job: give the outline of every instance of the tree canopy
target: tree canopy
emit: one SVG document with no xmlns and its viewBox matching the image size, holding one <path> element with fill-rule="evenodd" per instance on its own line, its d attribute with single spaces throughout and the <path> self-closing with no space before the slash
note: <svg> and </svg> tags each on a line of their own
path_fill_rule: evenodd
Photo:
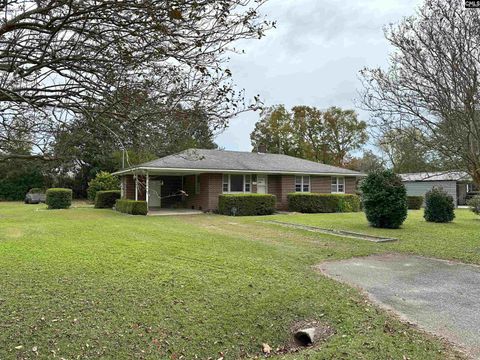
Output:
<svg viewBox="0 0 480 360">
<path fill-rule="evenodd" d="M 366 131 L 367 125 L 364 121 L 359 120 L 354 110 L 343 110 L 337 107 L 332 107 L 324 111 L 308 106 L 294 106 L 291 111 L 286 110 L 285 105 L 276 105 L 263 110 L 253 132 L 249 135 L 255 152 L 261 145 L 266 146 L 268 152 L 284 154 L 335 165 L 345 165 L 351 152 L 360 148 L 369 139 Z"/>
<path fill-rule="evenodd" d="M 383 132 L 394 131 L 399 133 L 416 129 L 422 134 L 421 140 L 428 149 L 438 152 L 458 168 L 468 171 L 479 185 L 480 183 L 480 65 L 480 55 L 480 11 L 464 8 L 463 2 L 446 0 L 425 0 L 418 10 L 416 14 L 386 28 L 385 35 L 393 49 L 388 69 L 384 70 L 379 68 L 365 69 L 361 72 L 364 87 L 362 103 L 370 111 L 375 125 L 384 128 Z"/>
<path fill-rule="evenodd" d="M 383 154 L 385 154 L 392 169 L 397 173 L 409 173 L 448 170 L 448 164 L 445 160 L 441 158 L 439 154 L 426 145 L 426 141 L 423 134 L 417 129 L 413 128 L 403 128 L 402 131 L 391 129 L 380 135 L 377 140 L 377 145 Z"/>
<path fill-rule="evenodd" d="M 188 109 L 201 108 L 207 115 L 212 127 L 221 127 L 234 114 L 250 108 L 244 100 L 242 92 L 237 90 L 231 80 L 232 72 L 227 68 L 228 54 L 237 40 L 259 38 L 273 25 L 259 16 L 258 9 L 267 0 L 221 0 L 175 1 L 154 0 L 146 1 L 126 0 L 118 1 L 76 0 L 67 1 L 45 0 L 5 0 L 0 5 L 0 10 L 4 16 L 0 22 L 0 156 L 7 157 L 26 156 L 9 152 L 6 143 L 14 141 L 10 135 L 12 128 L 21 129 L 33 135 L 29 144 L 32 156 L 48 157 L 52 149 L 53 139 L 59 126 L 65 128 L 78 116 L 93 118 L 100 122 L 99 109 L 113 117 L 120 118 L 125 101 L 125 88 L 146 95 L 152 101 L 163 106 L 163 112 L 174 111 L 180 106 Z"/>
</svg>

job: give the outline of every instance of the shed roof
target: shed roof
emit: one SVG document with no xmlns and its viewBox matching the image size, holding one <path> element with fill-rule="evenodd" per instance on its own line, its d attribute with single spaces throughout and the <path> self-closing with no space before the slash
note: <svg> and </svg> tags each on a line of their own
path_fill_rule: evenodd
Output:
<svg viewBox="0 0 480 360">
<path fill-rule="evenodd" d="M 189 149 L 177 154 L 171 155 L 138 165 L 117 172 L 114 174 L 120 174 L 132 172 L 136 170 L 174 170 L 185 171 L 190 170 L 198 172 L 250 172 L 302 174 L 314 174 L 323 175 L 330 174 L 334 175 L 363 176 L 363 174 L 356 171 L 333 166 L 285 155 L 277 154 L 260 153 L 233 151 L 202 149 Z"/>
<path fill-rule="evenodd" d="M 411 173 L 399 174 L 403 181 L 407 182 L 411 182 L 438 181 L 472 181 L 471 176 L 467 172 L 459 171 L 446 171 L 442 172 L 431 172 Z"/>
</svg>

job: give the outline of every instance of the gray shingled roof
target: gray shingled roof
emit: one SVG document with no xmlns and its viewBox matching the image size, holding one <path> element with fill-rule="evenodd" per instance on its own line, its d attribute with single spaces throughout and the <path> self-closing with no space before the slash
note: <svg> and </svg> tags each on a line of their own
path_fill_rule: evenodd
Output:
<svg viewBox="0 0 480 360">
<path fill-rule="evenodd" d="M 268 173 L 292 173 L 315 174 L 339 174 L 355 176 L 363 176 L 359 172 L 284 155 L 276 154 L 258 153 L 220 150 L 194 149 L 190 149 L 179 153 L 161 158 L 132 167 L 130 170 L 137 169 L 164 169 L 168 170 L 181 169 L 190 169 L 199 171 L 203 170 L 226 171 L 263 172 Z M 126 169 L 118 172 L 119 174 L 130 169 Z"/>
<path fill-rule="evenodd" d="M 468 173 L 459 171 L 447 171 L 445 172 L 433 172 L 411 173 L 399 174 L 403 181 L 411 182 L 422 181 L 471 181 L 472 179 Z"/>
</svg>

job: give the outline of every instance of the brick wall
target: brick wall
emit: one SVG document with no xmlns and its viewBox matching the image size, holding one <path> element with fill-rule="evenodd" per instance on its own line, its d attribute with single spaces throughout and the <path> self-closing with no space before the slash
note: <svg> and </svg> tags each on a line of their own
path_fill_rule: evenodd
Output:
<svg viewBox="0 0 480 360">
<path fill-rule="evenodd" d="M 138 176 L 138 200 L 141 201 L 145 201 L 146 199 L 146 177 L 144 176 Z"/>
<path fill-rule="evenodd" d="M 310 177 L 311 185 L 311 192 L 320 193 L 331 193 L 331 177 L 323 176 L 312 176 Z"/>
<path fill-rule="evenodd" d="M 199 174 L 200 182 L 200 193 L 195 195 L 195 175 L 189 175 L 184 177 L 183 189 L 189 196 L 185 198 L 185 204 L 187 208 L 192 208 L 207 211 L 218 209 L 218 196 L 222 194 L 222 183 L 223 175 L 212 173 Z M 277 202 L 277 208 L 281 210 L 286 210 L 288 206 L 287 194 L 295 191 L 295 176 L 291 175 L 268 175 L 268 193 L 276 196 Z M 331 177 L 327 176 L 310 176 L 311 188 L 311 192 L 324 193 L 331 193 Z M 128 199 L 135 199 L 135 186 L 132 174 L 124 176 L 125 186 L 124 196 Z M 357 179 L 352 177 L 345 177 L 345 192 L 349 194 L 354 194 L 356 190 Z M 145 177 L 139 175 L 139 187 L 138 200 L 145 200 L 145 184 Z M 252 193 L 256 193 L 256 186 L 252 185 Z M 162 190 L 162 196 L 164 195 Z"/>
<path fill-rule="evenodd" d="M 200 190 L 199 194 L 195 194 L 195 175 L 184 176 L 184 189 L 189 196 L 186 199 L 186 204 L 187 208 L 192 208 L 205 211 L 209 211 L 218 209 L 218 197 L 222 192 L 222 174 L 212 174 L 207 173 L 199 175 L 200 186 Z"/>
<path fill-rule="evenodd" d="M 345 192 L 348 194 L 355 194 L 357 189 L 357 178 L 347 177 L 345 179 Z"/>
<path fill-rule="evenodd" d="M 208 200 L 209 198 L 207 210 L 214 210 L 218 209 L 218 198 L 223 192 L 222 186 L 223 180 L 223 175 L 221 174 L 205 174 L 208 175 Z"/>
<path fill-rule="evenodd" d="M 281 177 L 281 196 L 277 198 L 277 208 L 282 209 L 287 209 L 288 207 L 288 202 L 287 195 L 295 191 L 295 176 L 291 175 L 284 175 L 282 176 Z"/>
<path fill-rule="evenodd" d="M 277 200 L 277 209 L 282 210 L 286 210 L 288 206 L 287 194 L 295 192 L 295 176 L 289 175 L 268 175 L 268 193 L 276 196 Z M 310 176 L 310 191 L 317 193 L 325 193 L 327 194 L 331 193 L 331 176 Z M 345 177 L 345 192 L 348 194 L 354 194 L 356 190 L 356 178 L 350 177 Z"/>
<path fill-rule="evenodd" d="M 132 175 L 125 175 L 124 178 L 124 186 L 125 184 L 124 193 L 124 198 L 132 200 L 136 199 L 135 198 L 135 187 L 134 180 Z"/>
<path fill-rule="evenodd" d="M 277 208 L 280 208 L 279 202 L 281 198 L 281 176 L 279 175 L 268 175 L 268 194 L 275 195 L 277 200 Z"/>
<path fill-rule="evenodd" d="M 124 175 L 122 180 L 124 184 L 124 198 L 132 200 L 135 200 L 135 183 L 133 175 Z M 138 200 L 145 200 L 146 196 L 146 178 L 143 176 L 138 176 Z"/>
</svg>

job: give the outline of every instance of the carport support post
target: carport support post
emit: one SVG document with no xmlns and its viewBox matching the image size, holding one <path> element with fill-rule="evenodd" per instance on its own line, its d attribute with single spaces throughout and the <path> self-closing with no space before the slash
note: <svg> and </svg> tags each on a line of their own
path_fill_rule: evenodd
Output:
<svg viewBox="0 0 480 360">
<path fill-rule="evenodd" d="M 146 175 L 146 198 L 147 208 L 148 210 L 149 194 L 149 175 L 147 170 Z"/>
<path fill-rule="evenodd" d="M 139 200 L 138 199 L 138 177 L 135 173 L 134 177 L 135 179 L 135 201 Z"/>
</svg>

